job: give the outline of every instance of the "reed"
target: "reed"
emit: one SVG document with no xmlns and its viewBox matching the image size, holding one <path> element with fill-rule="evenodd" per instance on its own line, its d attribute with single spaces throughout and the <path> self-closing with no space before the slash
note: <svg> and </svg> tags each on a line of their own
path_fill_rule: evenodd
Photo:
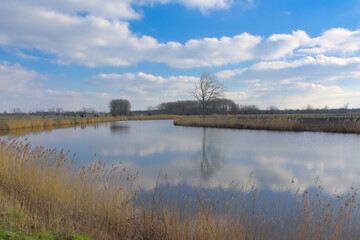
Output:
<svg viewBox="0 0 360 240">
<path fill-rule="evenodd" d="M 41 147 L 32 148 L 29 143 L 12 140 L 0 140 L 0 226 L 6 222 L 26 232 L 33 231 L 50 232 L 59 239 L 67 239 L 75 232 L 99 239 L 270 239 L 360 239 L 359 225 L 360 221 L 357 194 L 356 190 L 352 189 L 347 193 L 333 197 L 319 193 L 313 194 L 306 189 L 300 190 L 292 189 L 292 180 L 284 196 L 279 196 L 279 201 L 270 206 L 266 198 L 259 198 L 259 186 L 252 181 L 239 188 L 234 184 L 229 187 L 231 194 L 222 202 L 206 196 L 206 190 L 196 190 L 196 198 L 165 198 L 169 191 L 155 186 L 151 202 L 143 199 L 137 188 L 136 181 L 137 177 L 129 174 L 121 165 L 106 166 L 103 162 L 95 162 L 87 166 L 79 166 L 75 161 L 67 161 L 67 152 Z M 17 214 L 8 214 L 10 210 Z"/>
<path fill-rule="evenodd" d="M 251 118 L 229 117 L 213 117 L 204 119 L 200 117 L 190 117 L 184 118 L 175 119 L 174 122 L 175 125 L 188 126 L 208 127 L 225 128 L 248 129 L 278 130 L 285 131 L 302 131 L 306 130 L 304 126 L 297 119 L 293 118 L 285 118 L 281 117 L 273 118 Z"/>
<path fill-rule="evenodd" d="M 30 129 L 28 128 L 40 129 L 45 127 L 48 129 L 51 127 L 55 128 L 60 127 L 66 127 L 78 125 L 83 125 L 97 123 L 117 121 L 140 120 L 157 120 L 174 119 L 179 118 L 179 116 L 173 115 L 157 115 L 153 116 L 141 115 L 137 115 L 135 116 L 129 116 L 107 117 L 99 117 L 77 118 L 73 117 L 61 118 L 42 118 L 30 117 L 18 119 L 19 118 L 8 118 L 0 121 L 0 130 L 4 130 L 6 131 L 18 129 Z"/>
<path fill-rule="evenodd" d="M 337 117 L 333 118 L 302 118 L 298 116 L 273 116 L 261 115 L 257 116 L 212 116 L 205 119 L 198 117 L 189 117 L 179 118 L 174 120 L 174 125 L 183 126 L 209 127 L 222 128 L 247 129 L 267 130 L 288 131 L 301 131 L 322 132 L 345 133 L 353 133 L 360 134 L 360 123 L 359 118 L 341 118 Z"/>
</svg>

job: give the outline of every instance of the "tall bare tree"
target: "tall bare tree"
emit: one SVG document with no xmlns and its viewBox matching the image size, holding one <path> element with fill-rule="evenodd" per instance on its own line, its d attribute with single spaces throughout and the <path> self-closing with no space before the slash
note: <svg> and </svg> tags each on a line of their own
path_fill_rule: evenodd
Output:
<svg viewBox="0 0 360 240">
<path fill-rule="evenodd" d="M 203 72 L 200 77 L 199 80 L 195 83 L 194 87 L 190 92 L 193 97 L 198 101 L 202 109 L 202 114 L 204 120 L 205 118 L 205 112 L 206 108 L 212 100 L 219 98 L 223 96 L 226 89 L 217 79 L 215 76 L 208 72 Z"/>
</svg>

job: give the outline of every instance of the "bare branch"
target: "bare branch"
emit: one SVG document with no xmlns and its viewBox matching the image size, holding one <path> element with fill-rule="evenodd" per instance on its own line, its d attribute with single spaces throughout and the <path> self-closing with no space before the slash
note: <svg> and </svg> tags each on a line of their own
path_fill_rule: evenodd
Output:
<svg viewBox="0 0 360 240">
<path fill-rule="evenodd" d="M 213 100 L 218 98 L 223 97 L 224 93 L 227 89 L 217 80 L 216 76 L 215 76 L 208 72 L 203 72 L 201 75 L 199 80 L 195 83 L 194 87 L 190 92 L 191 95 L 198 101 L 202 108 L 202 114 L 204 119 L 205 117 L 205 110 L 209 102 Z"/>
</svg>

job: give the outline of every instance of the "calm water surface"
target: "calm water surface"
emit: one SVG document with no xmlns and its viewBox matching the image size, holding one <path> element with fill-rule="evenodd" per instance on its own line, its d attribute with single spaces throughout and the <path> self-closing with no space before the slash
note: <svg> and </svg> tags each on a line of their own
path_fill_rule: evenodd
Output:
<svg viewBox="0 0 360 240">
<path fill-rule="evenodd" d="M 83 127 L 61 129 L 20 136 L 28 139 L 34 146 L 43 145 L 47 147 L 67 150 L 71 150 L 70 157 L 76 153 L 76 159 L 84 163 L 103 160 L 108 164 L 122 162 L 123 166 L 133 172 L 139 172 L 139 184 L 144 190 L 152 188 L 159 177 L 166 175 L 169 182 L 174 183 L 185 183 L 190 186 L 195 186 L 199 184 L 210 187 L 228 187 L 233 180 L 242 184 L 248 182 L 250 173 L 254 180 L 264 189 L 275 191 L 285 189 L 294 176 L 296 187 L 310 187 L 314 185 L 316 178 L 320 176 L 320 183 L 324 188 L 326 192 L 341 192 L 349 189 L 352 184 L 358 184 L 360 177 L 360 135 L 348 134 L 278 132 L 274 131 L 242 130 L 199 128 L 174 126 L 172 120 L 158 120 L 156 121 L 134 121 L 105 123 Z"/>
</svg>

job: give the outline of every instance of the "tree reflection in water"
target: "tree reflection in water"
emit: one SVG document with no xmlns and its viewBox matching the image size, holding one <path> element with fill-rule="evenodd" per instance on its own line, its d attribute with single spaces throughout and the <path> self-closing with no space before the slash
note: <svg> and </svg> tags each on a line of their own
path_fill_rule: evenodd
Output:
<svg viewBox="0 0 360 240">
<path fill-rule="evenodd" d="M 201 162 L 200 164 L 201 176 L 202 180 L 209 180 L 225 163 L 226 162 L 224 154 L 217 147 L 212 138 L 207 137 L 206 132 L 206 128 L 203 128 L 202 144 L 202 148 L 198 154 L 195 155 L 198 160 L 198 156 L 202 156 L 200 158 Z"/>
<path fill-rule="evenodd" d="M 130 126 L 126 125 L 118 125 L 118 123 L 114 122 L 115 123 L 111 123 L 110 128 L 111 133 L 115 135 L 118 134 L 128 134 L 130 131 Z"/>
</svg>

